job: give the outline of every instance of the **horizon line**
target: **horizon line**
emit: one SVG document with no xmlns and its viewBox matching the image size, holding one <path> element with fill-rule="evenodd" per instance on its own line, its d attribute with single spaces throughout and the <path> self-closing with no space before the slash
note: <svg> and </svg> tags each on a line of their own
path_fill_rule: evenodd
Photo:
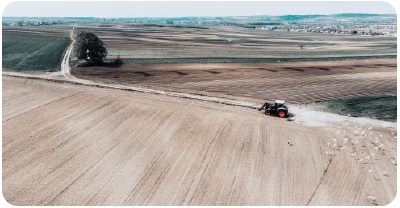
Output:
<svg viewBox="0 0 400 208">
<path fill-rule="evenodd" d="M 308 16 L 312 15 L 325 16 L 337 15 L 346 14 L 353 14 L 374 15 L 396 15 L 397 17 L 397 13 L 356 13 L 353 12 L 349 13 L 342 13 L 322 14 L 315 13 L 313 14 L 295 14 L 275 15 L 241 15 L 215 16 L 172 16 L 174 17 L 161 16 L 153 17 L 149 16 L 131 17 L 127 16 L 123 17 L 110 17 L 90 16 L 2 16 L 3 18 L 6 17 L 26 17 L 33 18 L 31 17 L 42 18 L 111 18 L 115 19 L 126 18 L 179 18 L 200 17 L 247 17 L 268 16 L 272 17 L 291 16 Z"/>
</svg>

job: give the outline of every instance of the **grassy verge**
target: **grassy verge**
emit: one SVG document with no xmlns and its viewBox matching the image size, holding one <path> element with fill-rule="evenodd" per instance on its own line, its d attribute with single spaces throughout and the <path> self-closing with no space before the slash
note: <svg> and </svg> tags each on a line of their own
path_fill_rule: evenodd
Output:
<svg viewBox="0 0 400 208">
<path fill-rule="evenodd" d="M 76 63 L 77 65 L 79 61 L 77 60 L 69 60 L 69 64 L 71 67 L 76 65 Z"/>
<path fill-rule="evenodd" d="M 376 59 L 396 59 L 398 55 L 383 55 L 379 56 L 359 56 L 337 57 L 327 57 L 305 58 L 135 58 L 123 59 L 124 63 L 141 64 L 175 64 L 196 63 L 267 63 L 290 62 L 303 62 L 326 61 L 336 61 L 353 60 Z"/>
<path fill-rule="evenodd" d="M 300 50 L 299 48 L 295 48 L 291 51 L 260 51 L 238 50 L 168 50 L 170 49 L 164 50 L 108 50 L 108 55 L 178 55 L 228 55 L 263 55 L 286 56 L 314 56 L 316 57 L 325 55 L 329 55 L 336 56 L 340 55 L 344 56 L 349 55 L 356 55 L 360 56 L 364 55 L 385 54 L 391 53 L 394 54 L 397 52 L 397 48 L 389 49 L 367 50 L 333 50 L 326 51 L 304 50 Z M 73 57 L 75 56 L 73 53 Z"/>
<path fill-rule="evenodd" d="M 2 46 L 3 53 L 2 54 L 2 59 L 3 69 L 18 71 L 37 71 L 48 72 L 59 71 L 61 62 L 66 49 L 71 40 L 67 37 L 44 36 L 33 34 L 7 34 L 3 33 Z"/>
<path fill-rule="evenodd" d="M 397 95 L 380 95 L 378 96 L 367 96 L 351 98 L 333 100 L 320 102 L 315 105 L 323 106 L 324 111 L 327 111 L 332 113 L 336 113 L 344 115 L 349 115 L 355 117 L 366 117 L 381 120 L 395 122 L 397 121 Z"/>
</svg>

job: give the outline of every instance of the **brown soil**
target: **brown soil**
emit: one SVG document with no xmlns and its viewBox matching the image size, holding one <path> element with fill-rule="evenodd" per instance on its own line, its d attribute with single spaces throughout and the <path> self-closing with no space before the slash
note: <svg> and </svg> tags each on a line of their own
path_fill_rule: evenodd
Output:
<svg viewBox="0 0 400 208">
<path fill-rule="evenodd" d="M 267 100 L 283 99 L 291 103 L 303 103 L 347 97 L 380 94 L 395 94 L 397 90 L 397 65 L 396 60 L 372 60 L 325 62 L 291 63 L 257 63 L 229 64 L 225 63 L 219 64 L 125 64 L 119 68 L 99 67 L 73 68 L 72 73 L 79 77 L 107 83 L 146 87 L 166 90 L 195 93 L 224 97 L 235 97 L 244 100 L 261 102 Z"/>
<path fill-rule="evenodd" d="M 33 80 L 3 77 L 3 195 L 8 202 L 14 205 L 375 205 L 385 205 L 391 202 L 396 194 L 397 154 L 396 141 L 391 134 L 394 130 L 365 126 L 360 126 L 364 132 L 356 131 L 359 127 L 348 123 L 340 126 L 311 127 L 277 118 L 267 117 L 255 110 L 171 97 Z M 376 137 L 380 138 L 375 144 Z"/>
</svg>

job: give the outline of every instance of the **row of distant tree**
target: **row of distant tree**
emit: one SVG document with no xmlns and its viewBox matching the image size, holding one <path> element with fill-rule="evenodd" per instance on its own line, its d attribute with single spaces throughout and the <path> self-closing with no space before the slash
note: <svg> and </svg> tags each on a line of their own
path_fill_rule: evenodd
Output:
<svg viewBox="0 0 400 208">
<path fill-rule="evenodd" d="M 382 32 L 373 32 L 371 29 L 369 32 L 361 31 L 352 30 L 351 33 L 353 35 L 359 34 L 360 35 L 384 35 L 384 33 Z"/>
<path fill-rule="evenodd" d="M 49 25 L 53 25 L 64 24 L 64 22 L 60 21 L 27 21 L 17 21 L 13 22 L 2 22 L 2 26 L 34 26 Z"/>
</svg>

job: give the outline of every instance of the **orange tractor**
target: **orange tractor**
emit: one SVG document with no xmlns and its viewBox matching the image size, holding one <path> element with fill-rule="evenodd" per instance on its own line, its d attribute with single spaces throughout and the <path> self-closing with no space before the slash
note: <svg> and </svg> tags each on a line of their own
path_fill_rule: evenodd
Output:
<svg viewBox="0 0 400 208">
<path fill-rule="evenodd" d="M 285 101 L 281 100 L 276 100 L 274 104 L 268 103 L 266 103 L 259 108 L 259 111 L 264 110 L 265 110 L 265 115 L 270 115 L 277 116 L 281 118 L 289 117 L 288 116 L 288 110 L 287 106 L 283 105 L 285 104 Z"/>
</svg>

